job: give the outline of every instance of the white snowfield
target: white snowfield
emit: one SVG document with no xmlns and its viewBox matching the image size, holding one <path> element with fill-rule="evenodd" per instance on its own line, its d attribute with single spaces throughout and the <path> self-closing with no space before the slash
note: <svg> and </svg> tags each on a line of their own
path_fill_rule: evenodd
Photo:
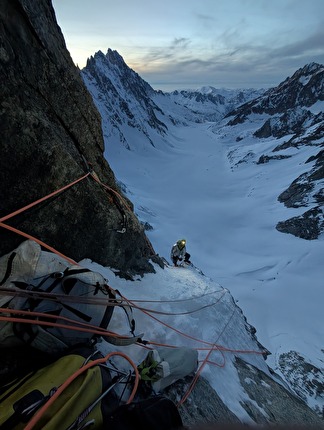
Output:
<svg viewBox="0 0 324 430">
<path fill-rule="evenodd" d="M 199 348 L 199 356 L 202 363 L 213 344 L 222 346 L 210 354 L 202 372 L 232 411 L 243 420 L 249 420 L 239 401 L 245 396 L 233 364 L 234 353 L 223 349 L 261 351 L 246 330 L 243 317 L 235 303 L 241 308 L 249 323 L 256 328 L 258 341 L 271 353 L 266 362 L 259 353 L 242 353 L 244 359 L 267 372 L 267 364 L 278 372 L 278 355 L 293 350 L 319 368 L 323 368 L 323 304 L 324 300 L 323 269 L 324 242 L 322 236 L 318 240 L 308 241 L 278 232 L 275 227 L 278 222 L 303 213 L 305 208 L 289 209 L 277 201 L 278 195 L 287 188 L 294 179 L 306 170 L 304 162 L 319 149 L 311 146 L 289 149 L 285 154 L 292 157 L 259 165 L 255 164 L 262 154 L 267 154 L 283 140 L 257 139 L 251 135 L 262 124 L 259 117 L 237 128 L 209 123 L 174 127 L 170 126 L 167 139 L 154 136 L 154 147 L 143 143 L 143 138 L 133 133 L 132 150 L 128 150 L 112 138 L 106 140 L 106 157 L 118 179 L 126 188 L 128 196 L 135 205 L 135 211 L 141 221 L 149 223 L 153 228 L 147 234 L 157 253 L 169 261 L 170 249 L 174 242 L 183 237 L 187 239 L 187 249 L 195 266 L 199 267 L 206 276 L 202 275 L 192 268 L 176 269 L 155 267 L 157 274 L 149 274 L 132 282 L 119 279 L 108 269 L 87 261 L 81 262 L 103 272 L 112 287 L 117 288 L 128 298 L 134 300 L 153 300 L 159 302 L 139 303 L 142 307 L 171 313 L 167 315 L 153 314 L 156 319 L 136 310 L 137 332 L 144 332 L 144 338 L 163 344 L 182 345 Z M 140 361 L 147 353 L 142 348 L 133 346 L 132 355 Z M 310 406 L 316 404 L 322 409 L 323 397 L 307 399 Z M 195 340 L 179 334 L 177 330 L 192 336 Z"/>
</svg>

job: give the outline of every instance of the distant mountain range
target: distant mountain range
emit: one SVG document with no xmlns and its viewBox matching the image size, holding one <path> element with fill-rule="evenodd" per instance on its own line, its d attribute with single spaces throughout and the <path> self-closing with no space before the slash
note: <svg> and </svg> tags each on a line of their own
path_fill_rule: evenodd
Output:
<svg viewBox="0 0 324 430">
<path fill-rule="evenodd" d="M 304 146 L 312 146 L 318 148 L 316 155 L 304 160 L 305 168 L 304 173 L 296 178 L 285 191 L 278 196 L 278 200 L 287 206 L 295 208 L 304 207 L 306 211 L 301 215 L 278 223 L 277 229 L 282 232 L 289 233 L 307 240 L 317 239 L 324 230 L 323 206 L 324 202 L 324 112 L 324 65 L 312 63 L 296 71 L 292 77 L 287 79 L 278 86 L 267 91 L 261 96 L 238 107 L 226 115 L 226 126 L 237 127 L 238 133 L 237 140 L 245 140 L 240 131 L 244 123 L 249 122 L 255 124 L 254 136 L 259 139 L 276 138 L 281 140 L 273 149 L 259 158 L 256 163 L 266 163 L 272 160 L 279 160 L 291 156 L 291 149 L 299 150 Z"/>
<path fill-rule="evenodd" d="M 131 138 L 126 136 L 129 129 L 142 133 L 153 146 L 157 135 L 166 136 L 169 124 L 182 124 L 188 122 L 219 121 L 229 112 L 239 105 L 251 100 L 264 93 L 264 90 L 246 89 L 240 90 L 228 90 L 224 89 L 218 90 L 212 87 L 204 87 L 199 90 L 175 91 L 168 93 L 156 91 L 134 71 L 128 67 L 118 52 L 109 49 L 106 56 L 100 51 L 88 60 L 87 65 L 82 71 L 82 76 L 96 103 L 97 107 L 101 113 L 104 120 L 103 124 L 110 124 L 105 131 L 108 137 L 124 144 L 127 148 L 132 149 Z"/>
<path fill-rule="evenodd" d="M 168 130 L 174 126 L 187 124 L 191 122 L 212 122 L 215 130 L 221 126 L 237 129 L 237 141 L 244 143 L 244 123 L 253 123 L 253 134 L 256 139 L 281 138 L 280 144 L 253 162 L 264 163 L 289 157 L 289 148 L 299 148 L 305 145 L 312 145 L 318 148 L 317 154 L 310 159 L 305 159 L 305 172 L 294 180 L 286 190 L 278 196 L 279 201 L 290 207 L 305 207 L 303 214 L 278 223 L 277 227 L 279 231 L 310 240 L 318 238 L 324 230 L 324 217 L 323 213 L 324 197 L 324 132 L 324 65 L 312 63 L 300 69 L 276 87 L 268 90 L 260 89 L 243 89 L 231 90 L 206 87 L 195 90 L 174 91 L 169 93 L 155 90 L 134 71 L 130 69 L 118 53 L 109 49 L 106 55 L 99 51 L 87 61 L 87 65 L 81 72 L 84 81 L 91 94 L 102 117 L 102 121 L 104 137 L 114 145 L 123 145 L 130 150 L 137 150 L 133 143 L 135 135 L 139 135 L 152 146 L 168 145 Z"/>
</svg>

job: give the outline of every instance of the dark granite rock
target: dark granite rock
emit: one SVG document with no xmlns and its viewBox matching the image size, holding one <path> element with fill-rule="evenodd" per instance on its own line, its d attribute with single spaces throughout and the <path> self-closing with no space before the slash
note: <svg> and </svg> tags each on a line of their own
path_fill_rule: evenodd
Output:
<svg viewBox="0 0 324 430">
<path fill-rule="evenodd" d="M 133 211 L 131 203 L 124 197 L 116 184 L 114 175 L 103 155 L 104 148 L 100 116 L 67 50 L 50 1 L 42 0 L 36 2 L 29 0 L 3 0 L 0 5 L 0 36 L 1 40 L 0 59 L 0 131 L 2 139 L 0 162 L 0 185 L 1 197 L 0 218 L 70 183 L 86 174 L 90 167 L 108 188 L 101 186 L 90 176 L 57 196 L 21 214 L 7 220 L 8 224 L 33 236 L 77 261 L 87 257 L 101 264 L 117 268 L 124 272 L 139 273 L 155 271 L 148 259 L 155 253 Z M 8 253 L 26 238 L 1 227 L 0 255 Z M 125 227 L 127 232 L 120 233 Z"/>
</svg>

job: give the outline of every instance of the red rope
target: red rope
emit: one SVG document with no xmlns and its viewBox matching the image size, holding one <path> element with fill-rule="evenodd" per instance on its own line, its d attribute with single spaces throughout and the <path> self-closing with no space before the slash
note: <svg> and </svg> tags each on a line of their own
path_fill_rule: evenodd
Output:
<svg viewBox="0 0 324 430">
<path fill-rule="evenodd" d="M 43 247 L 63 258 L 73 265 L 77 263 L 72 259 L 66 256 L 47 244 L 40 240 L 24 232 L 6 224 L 3 222 L 27 210 L 48 199 L 62 192 L 76 184 L 84 179 L 90 175 L 90 171 L 84 175 L 76 180 L 61 188 L 33 202 L 1 218 L 0 219 L 0 227 L 4 228 L 36 242 Z"/>
<path fill-rule="evenodd" d="M 195 375 L 187 391 L 183 397 L 178 403 L 178 407 L 182 405 L 187 399 L 193 390 L 203 369 L 208 362 L 210 361 L 209 358 L 212 353 L 217 346 L 216 342 L 215 342 L 212 347 L 209 351 L 198 370 Z M 232 314 L 226 323 L 223 329 L 219 334 L 217 338 L 218 339 L 222 336 L 233 317 L 235 312 L 235 308 L 234 307 Z M 224 361 L 222 367 L 224 367 L 226 362 L 225 357 L 222 351 L 221 351 Z"/>
<path fill-rule="evenodd" d="M 133 212 L 132 211 L 127 202 L 117 191 L 108 186 L 102 182 L 101 181 L 95 173 L 93 171 L 90 173 L 93 179 L 104 188 L 110 192 L 111 192 L 117 196 L 125 205 L 127 209 L 131 212 Z"/>
<path fill-rule="evenodd" d="M 212 342 L 205 341 L 188 334 L 188 333 L 183 332 L 176 328 L 162 321 L 136 305 L 134 302 L 126 298 L 125 296 L 121 295 L 122 298 L 132 306 L 145 314 L 156 321 L 161 324 L 182 336 L 194 341 L 210 346 L 218 350 L 229 352 L 244 353 L 244 350 L 236 350 L 222 346 L 223 345 L 218 345 Z M 245 353 L 252 353 L 262 355 L 264 355 L 265 351 L 254 351 L 252 350 Z M 150 344 L 158 346 L 163 346 L 170 347 L 172 346 L 164 344 L 153 342 L 149 342 Z M 204 348 L 195 348 L 198 350 Z M 206 348 L 204 349 L 210 350 L 210 348 Z"/>
<path fill-rule="evenodd" d="M 78 265 L 79 264 L 72 259 L 66 256 L 47 244 L 40 240 L 24 232 L 13 227 L 3 223 L 4 222 L 0 222 L 0 227 L 2 227 L 9 230 L 14 232 L 20 235 L 36 242 L 40 245 L 52 252 L 68 261 L 70 263 L 74 265 Z"/>
<path fill-rule="evenodd" d="M 93 325 L 79 321 L 74 320 L 67 317 L 59 316 L 40 312 L 17 310 L 19 309 L 0 308 L 0 313 L 18 315 L 24 315 L 32 318 L 24 318 L 14 317 L 9 315 L 5 316 L 0 316 L 0 321 L 5 321 L 14 322 L 25 323 L 50 327 L 57 327 L 77 331 L 96 334 L 103 336 L 110 336 L 122 339 L 128 339 L 128 337 L 115 333 L 103 328 Z M 34 319 L 32 317 L 37 317 L 49 319 L 53 319 L 65 321 L 70 324 L 57 323 L 53 322 Z"/>
<path fill-rule="evenodd" d="M 67 189 L 86 178 L 86 177 L 90 175 L 89 171 L 87 174 L 74 181 L 67 185 L 33 202 L 1 218 L 0 217 L 0 222 L 6 221 L 6 220 L 15 216 L 23 212 L 40 203 L 62 192 Z"/>
</svg>

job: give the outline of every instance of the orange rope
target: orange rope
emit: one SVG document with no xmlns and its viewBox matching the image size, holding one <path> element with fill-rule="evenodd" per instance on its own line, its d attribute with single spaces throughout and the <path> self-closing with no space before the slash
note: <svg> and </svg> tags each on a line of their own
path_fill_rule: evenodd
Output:
<svg viewBox="0 0 324 430">
<path fill-rule="evenodd" d="M 118 192 L 113 189 L 102 182 L 101 181 L 97 175 L 92 171 L 90 174 L 95 181 L 107 190 L 111 192 L 117 196 L 125 205 L 128 210 L 132 213 L 132 211 L 127 202 Z"/>
<path fill-rule="evenodd" d="M 37 293 L 32 290 L 23 290 L 19 291 L 10 289 L 11 288 L 0 287 L 0 295 L 9 295 L 16 296 L 16 295 L 24 297 L 37 294 L 38 297 L 40 295 L 48 299 L 64 299 L 65 301 L 82 302 L 105 305 L 110 301 L 109 298 L 93 298 L 70 295 L 49 293 L 45 291 L 37 290 Z M 166 303 L 168 304 L 179 303 L 197 300 L 206 296 L 220 292 L 222 290 L 217 290 L 204 294 L 200 296 L 194 296 L 190 298 L 179 299 L 169 300 L 155 300 L 133 299 L 132 300 L 133 303 L 152 303 L 157 304 Z M 123 299 L 117 302 L 109 303 L 109 305 L 114 306 L 122 305 L 126 301 Z M 109 286 L 109 287 L 116 295 L 118 294 L 117 290 L 116 290 Z M 220 300 L 214 302 L 215 304 Z"/>
<path fill-rule="evenodd" d="M 35 201 L 34 202 L 27 205 L 1 218 L 0 217 L 0 222 L 2 222 L 17 215 L 46 200 L 51 197 L 52 197 L 62 192 L 67 189 L 86 178 L 86 177 L 90 175 L 89 171 L 87 174 L 74 181 L 67 185 Z"/>
<path fill-rule="evenodd" d="M 55 302 L 64 303 L 68 302 L 79 303 L 94 304 L 107 307 L 108 306 L 112 307 L 123 306 L 124 301 L 119 301 L 115 300 L 112 302 L 110 298 L 107 297 L 97 298 L 85 296 L 80 296 L 61 294 L 50 293 L 42 290 L 20 290 L 0 287 L 0 295 L 5 296 L 19 297 L 30 298 L 30 297 L 40 299 L 47 300 Z M 95 292 L 95 286 L 94 286 L 93 290 L 88 292 Z"/>
<path fill-rule="evenodd" d="M 40 320 L 34 319 L 23 318 L 8 316 L 0 316 L 0 321 L 4 321 L 25 323 L 44 326 L 51 327 L 57 327 L 77 331 L 96 334 L 103 336 L 111 336 L 122 339 L 128 339 L 128 337 L 115 333 L 103 328 L 93 325 L 77 321 L 63 316 L 59 317 L 55 315 L 48 314 L 40 312 L 26 311 L 15 309 L 4 308 L 0 308 L 0 313 L 12 314 L 17 315 L 24 315 L 32 317 L 41 317 L 49 319 L 58 319 L 75 325 L 66 324 Z"/>
<path fill-rule="evenodd" d="M 121 295 L 122 298 L 132 306 L 137 309 L 141 311 L 148 316 L 166 327 L 174 331 L 180 335 L 185 337 L 196 342 L 197 342 L 214 347 L 220 350 L 231 352 L 244 352 L 242 351 L 236 350 L 232 350 L 229 348 L 224 347 L 220 345 L 216 345 L 215 343 L 202 340 L 186 333 L 181 331 L 178 329 L 162 321 L 141 308 L 138 307 L 135 303 L 130 300 L 128 300 L 125 296 Z M 256 351 L 249 351 L 249 353 L 253 353 L 262 355 L 266 352 Z M 166 346 L 168 345 L 158 344 L 154 342 L 148 342 L 153 345 L 160 346 Z M 208 350 L 211 348 L 207 348 Z"/>
<path fill-rule="evenodd" d="M 99 306 L 112 306 L 110 307 L 122 306 L 122 302 L 111 302 L 106 298 L 92 298 L 76 296 L 67 296 L 63 294 L 57 294 L 38 291 L 37 292 L 28 290 L 19 291 L 2 288 L 0 286 L 0 295 L 4 295 L 24 297 L 34 297 L 35 295 L 39 298 L 55 302 L 67 302 L 80 303 L 95 304 Z M 137 309 L 155 314 L 173 316 L 187 315 L 195 313 L 213 306 L 218 302 L 214 302 L 209 304 L 193 309 L 189 311 L 177 312 L 171 312 L 161 311 L 153 309 L 141 307 L 138 306 Z"/>
<path fill-rule="evenodd" d="M 90 175 L 95 181 L 105 188 L 119 196 L 122 200 L 122 197 L 115 191 L 106 185 L 102 183 L 94 172 L 88 172 L 88 173 L 67 185 L 27 205 L 1 218 L 0 219 L 0 227 L 4 228 L 20 235 L 26 238 L 34 241 L 50 251 L 63 258 L 72 264 L 78 264 L 72 259 L 66 256 L 47 244 L 40 240 L 22 231 L 8 225 L 3 222 L 19 214 L 56 195 L 62 192 L 76 184 L 84 179 Z M 131 211 L 126 202 L 125 203 L 126 207 Z"/>
<path fill-rule="evenodd" d="M 4 228 L 36 242 L 40 245 L 59 256 L 63 258 L 72 264 L 78 264 L 74 260 L 66 256 L 47 244 L 40 240 L 22 231 L 15 228 L 2 222 L 17 215 L 38 204 L 62 192 L 76 184 L 84 179 L 90 175 L 90 171 L 88 173 L 67 185 L 25 206 L 1 218 L 0 219 L 0 227 Z"/>
<path fill-rule="evenodd" d="M 213 350 L 232 353 L 249 354 L 262 355 L 264 355 L 268 352 L 265 350 L 261 351 L 253 350 L 243 350 L 235 349 L 227 347 L 217 344 L 213 344 L 209 342 L 200 339 L 196 339 L 201 343 L 208 344 L 212 346 Z M 150 345 L 164 347 L 172 348 L 176 348 L 179 346 L 168 344 L 155 342 L 153 341 L 148 341 L 146 342 Z M 211 347 L 195 347 L 194 349 L 198 351 L 210 351 Z"/>
<path fill-rule="evenodd" d="M 93 172 L 91 172 L 91 175 L 96 182 L 102 186 L 107 190 L 111 192 L 117 196 L 125 205 L 128 210 L 133 214 L 133 213 L 128 204 L 126 200 L 116 191 L 110 187 L 105 184 L 101 182 L 97 175 Z M 147 244 L 151 250 L 152 254 L 152 255 L 156 255 L 156 253 L 151 243 L 148 239 L 146 235 L 144 235 Z"/>
<path fill-rule="evenodd" d="M 79 264 L 72 259 L 66 256 L 47 244 L 40 240 L 24 232 L 13 227 L 3 223 L 4 222 L 0 222 L 0 227 L 2 227 L 9 230 L 14 232 L 20 235 L 36 242 L 40 245 L 52 252 L 68 261 L 70 263 L 74 265 L 78 265 Z"/>
<path fill-rule="evenodd" d="M 163 300 L 159 300 L 145 299 L 147 300 L 141 299 L 129 299 L 133 301 L 131 302 L 138 303 L 160 303 L 158 304 L 165 303 L 179 303 L 196 300 L 203 298 L 210 295 L 218 293 L 222 293 L 222 295 L 227 291 L 223 289 L 218 289 L 197 296 L 193 296 L 181 299 Z"/>
<path fill-rule="evenodd" d="M 225 367 L 226 361 L 225 362 L 225 357 L 223 357 L 223 363 L 220 364 L 213 361 L 207 360 L 207 363 L 221 368 Z"/>
<path fill-rule="evenodd" d="M 177 407 L 181 406 L 187 399 L 193 390 L 203 369 L 205 366 L 209 361 L 209 357 L 213 351 L 211 348 L 206 357 L 203 361 L 201 365 L 197 371 L 187 391 L 183 397 L 179 402 L 177 405 Z M 224 360 L 224 364 L 222 367 L 226 366 L 225 365 L 225 358 Z"/>
<path fill-rule="evenodd" d="M 45 317 L 48 319 L 59 319 L 76 325 L 64 324 L 32 319 L 28 319 L 9 316 L 0 316 L 0 321 L 7 321 L 41 325 L 52 327 L 58 327 L 78 331 L 87 332 L 104 336 L 106 335 L 113 336 L 117 338 L 127 338 L 127 337 L 100 327 L 74 320 L 67 317 L 57 317 L 57 316 L 40 312 L 17 310 L 19 309 L 0 308 L 0 313 L 20 315 L 24 315 L 32 317 Z M 213 350 L 234 353 L 249 354 L 264 355 L 267 351 L 247 350 L 243 350 L 230 348 L 190 336 L 191 339 L 204 344 L 209 345 L 209 347 L 196 347 L 196 351 Z M 161 346 L 171 348 L 176 348 L 179 346 L 168 344 L 155 342 L 153 341 L 147 341 L 148 344 L 155 346 Z M 186 337 L 190 337 L 185 333 L 178 331 L 179 333 Z M 162 322 L 161 323 L 175 330 L 172 326 L 168 326 Z"/>
<path fill-rule="evenodd" d="M 195 375 L 187 391 L 183 397 L 178 403 L 178 407 L 182 405 L 187 399 L 191 393 L 194 388 L 201 373 L 206 364 L 210 361 L 209 358 L 210 356 L 217 346 L 216 342 L 215 342 L 209 351 Z M 216 341 L 222 336 L 232 319 L 235 313 L 235 308 L 234 308 L 232 313 L 221 332 L 219 333 Z M 226 362 L 225 357 L 222 351 L 221 351 L 224 361 L 222 366 L 220 367 L 224 367 Z"/>
<path fill-rule="evenodd" d="M 214 349 L 217 350 L 225 352 L 238 353 L 247 354 L 264 355 L 268 352 L 265 350 L 259 350 L 261 351 L 253 350 L 242 350 L 225 347 L 217 344 L 215 344 Z M 210 350 L 210 348 L 195 348 L 198 350 Z"/>
<path fill-rule="evenodd" d="M 135 374 L 135 381 L 133 389 L 129 398 L 126 404 L 132 403 L 138 387 L 140 376 L 137 367 L 133 361 L 125 354 L 121 352 L 111 352 L 104 357 L 93 361 L 88 363 L 82 367 L 78 370 L 72 375 L 61 385 L 50 399 L 46 403 L 33 417 L 28 423 L 24 429 L 25 430 L 31 430 L 37 423 L 64 390 L 82 373 L 92 367 L 96 365 L 101 364 L 106 362 L 113 356 L 117 355 L 122 357 L 126 359 L 130 363 L 134 370 Z"/>
</svg>

